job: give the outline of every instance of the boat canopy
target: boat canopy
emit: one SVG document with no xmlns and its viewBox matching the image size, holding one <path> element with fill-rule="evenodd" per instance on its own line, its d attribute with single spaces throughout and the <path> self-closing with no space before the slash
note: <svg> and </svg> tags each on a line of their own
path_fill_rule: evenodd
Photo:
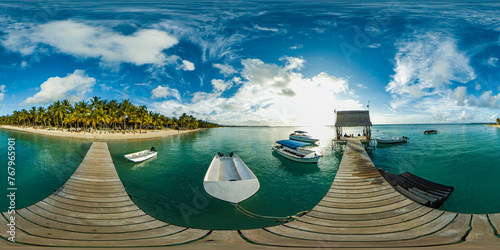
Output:
<svg viewBox="0 0 500 250">
<path fill-rule="evenodd" d="M 294 149 L 296 149 L 303 146 L 308 145 L 310 145 L 310 143 L 303 142 L 292 140 L 279 140 L 281 141 L 276 141 L 276 143 L 280 144 L 287 147 Z"/>
<path fill-rule="evenodd" d="M 298 131 L 293 131 L 296 133 L 307 133 L 307 131 L 297 130 Z"/>
</svg>

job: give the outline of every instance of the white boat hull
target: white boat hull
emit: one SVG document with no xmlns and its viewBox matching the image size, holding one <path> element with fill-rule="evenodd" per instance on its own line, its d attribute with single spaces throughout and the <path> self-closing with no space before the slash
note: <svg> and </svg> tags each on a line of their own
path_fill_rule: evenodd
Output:
<svg viewBox="0 0 500 250">
<path fill-rule="evenodd" d="M 319 155 L 312 157 L 296 157 L 289 154 L 285 152 L 281 149 L 275 148 L 272 149 L 276 152 L 276 153 L 285 158 L 294 161 L 304 163 L 316 163 L 318 162 L 320 157 L 322 157 L 323 156 Z"/>
<path fill-rule="evenodd" d="M 128 154 L 124 156 L 127 160 L 129 160 L 133 162 L 139 162 L 144 161 L 153 157 L 157 155 L 157 151 L 145 150 L 144 151 L 136 152 L 137 153 Z"/>
<path fill-rule="evenodd" d="M 319 141 L 319 139 L 316 139 L 309 136 L 303 136 L 295 135 L 291 134 L 290 136 L 289 134 L 289 139 L 300 141 L 313 143 Z"/>
<path fill-rule="evenodd" d="M 236 155 L 229 157 L 226 156 L 222 157 L 216 155 L 213 159 L 204 178 L 204 182 L 203 183 L 205 191 L 210 195 L 218 199 L 235 204 L 247 199 L 253 195 L 259 190 L 260 186 L 258 179 L 240 158 Z"/>
<path fill-rule="evenodd" d="M 392 144 L 403 143 L 407 142 L 407 140 L 402 138 L 376 138 L 377 143 L 382 144 Z"/>
</svg>

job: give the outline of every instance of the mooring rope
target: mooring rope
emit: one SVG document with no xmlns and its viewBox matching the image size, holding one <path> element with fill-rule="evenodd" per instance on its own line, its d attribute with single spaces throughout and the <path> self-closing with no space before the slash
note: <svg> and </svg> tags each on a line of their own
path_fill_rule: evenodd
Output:
<svg viewBox="0 0 500 250">
<path fill-rule="evenodd" d="M 310 211 L 303 211 L 291 216 L 283 217 L 272 216 L 260 215 L 249 211 L 242 207 L 238 204 L 234 204 L 235 207 L 238 211 L 247 216 L 258 220 L 274 222 L 276 223 L 279 222 L 288 222 L 292 220 L 293 219 L 297 219 L 301 216 L 309 212 Z"/>
</svg>

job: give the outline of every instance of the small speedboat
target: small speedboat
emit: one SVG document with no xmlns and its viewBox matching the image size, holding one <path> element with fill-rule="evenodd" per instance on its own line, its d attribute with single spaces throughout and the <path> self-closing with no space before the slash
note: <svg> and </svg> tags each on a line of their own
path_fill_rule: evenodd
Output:
<svg viewBox="0 0 500 250">
<path fill-rule="evenodd" d="M 320 140 L 312 137 L 313 136 L 308 135 L 308 132 L 299 130 L 295 131 L 293 131 L 295 132 L 289 135 L 289 139 L 294 140 L 300 141 L 313 143 L 318 141 Z"/>
<path fill-rule="evenodd" d="M 276 145 L 272 148 L 276 153 L 287 159 L 294 161 L 305 163 L 317 163 L 319 159 L 322 155 L 312 150 L 308 150 L 300 147 L 306 146 L 312 144 L 293 140 L 279 140 L 281 141 L 276 141 Z"/>
<path fill-rule="evenodd" d="M 424 131 L 424 134 L 436 134 L 439 132 L 436 130 L 428 130 Z"/>
<path fill-rule="evenodd" d="M 236 154 L 231 153 L 227 156 L 225 156 L 219 152 L 213 159 L 208 169 L 204 178 L 203 185 L 206 192 L 210 195 L 218 199 L 235 204 L 236 204 L 250 197 L 258 191 L 260 187 L 259 181 L 252 171 L 248 167 Z"/>
<path fill-rule="evenodd" d="M 403 143 L 407 142 L 408 138 L 406 137 L 399 138 L 399 137 L 397 138 L 376 138 L 377 143 L 382 144 L 390 144 Z"/>
<path fill-rule="evenodd" d="M 150 150 L 145 150 L 129 154 L 123 156 L 126 158 L 126 159 L 135 162 L 139 162 L 144 161 L 153 157 L 157 155 L 157 152 L 153 146 Z"/>
</svg>

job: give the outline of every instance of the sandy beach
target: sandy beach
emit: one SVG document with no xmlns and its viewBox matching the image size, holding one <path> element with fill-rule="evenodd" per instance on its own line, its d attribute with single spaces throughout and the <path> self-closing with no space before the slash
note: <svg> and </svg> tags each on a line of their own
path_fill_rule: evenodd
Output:
<svg viewBox="0 0 500 250">
<path fill-rule="evenodd" d="M 113 133 L 107 133 L 103 132 L 101 135 L 99 131 L 93 133 L 85 132 L 68 132 L 65 128 L 62 132 L 60 129 L 56 130 L 40 129 L 35 129 L 31 127 L 20 127 L 5 125 L 1 125 L 0 128 L 10 130 L 21 132 L 36 134 L 59 137 L 66 137 L 82 139 L 93 140 L 142 140 L 163 138 L 168 136 L 175 135 L 183 133 L 197 131 L 201 129 L 189 130 L 176 130 L 172 129 L 152 130 L 146 131 L 144 129 L 140 135 L 138 129 L 135 134 L 133 133 L 128 133 L 124 134 L 119 132 Z"/>
<path fill-rule="evenodd" d="M 486 125 L 492 127 L 500 128 L 500 124 L 488 124 L 490 125 Z"/>
</svg>

